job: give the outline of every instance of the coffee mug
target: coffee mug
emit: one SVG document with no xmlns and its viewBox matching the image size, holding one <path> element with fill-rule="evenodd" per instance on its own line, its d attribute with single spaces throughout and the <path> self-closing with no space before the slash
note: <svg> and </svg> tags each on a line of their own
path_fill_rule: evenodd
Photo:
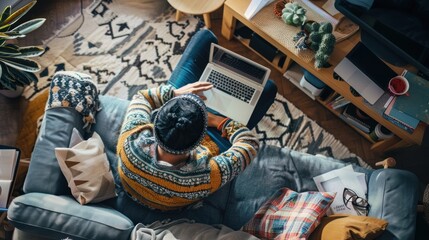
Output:
<svg viewBox="0 0 429 240">
<path fill-rule="evenodd" d="M 395 95 L 408 95 L 409 86 L 409 82 L 408 81 L 405 77 L 401 76 L 396 76 L 391 79 L 390 80 L 388 84 L 388 88 L 391 93 Z"/>
</svg>

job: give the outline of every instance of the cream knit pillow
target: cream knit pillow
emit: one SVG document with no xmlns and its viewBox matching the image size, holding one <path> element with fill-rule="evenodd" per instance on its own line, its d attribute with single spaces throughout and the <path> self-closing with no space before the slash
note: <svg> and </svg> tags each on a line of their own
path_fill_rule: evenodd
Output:
<svg viewBox="0 0 429 240">
<path fill-rule="evenodd" d="M 74 129 L 71 139 L 72 139 L 71 143 L 77 143 L 77 144 L 68 148 L 55 148 L 55 153 L 60 167 L 67 181 L 72 194 L 80 204 L 96 203 L 116 196 L 114 180 L 106 154 L 104 152 L 104 145 L 99 135 L 95 131 L 92 137 L 85 141 L 81 140 L 79 143 L 79 138 L 78 131 Z"/>
</svg>

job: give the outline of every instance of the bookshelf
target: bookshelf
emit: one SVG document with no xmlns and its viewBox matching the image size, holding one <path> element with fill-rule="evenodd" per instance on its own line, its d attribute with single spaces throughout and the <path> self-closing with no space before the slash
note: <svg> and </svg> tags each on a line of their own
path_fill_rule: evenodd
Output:
<svg viewBox="0 0 429 240">
<path fill-rule="evenodd" d="M 314 68 L 312 57 L 297 51 L 294 47 L 292 38 L 299 29 L 293 29 L 276 17 L 273 13 L 274 1 L 271 5 L 264 8 L 250 20 L 244 18 L 244 13 L 251 0 L 227 0 L 224 5 L 224 10 L 222 22 L 222 35 L 229 40 L 235 37 L 246 46 L 264 59 L 276 69 L 284 74 L 294 66 L 297 65 L 308 71 L 326 84 L 332 91 L 332 95 L 324 98 L 316 97 L 314 99 L 323 106 L 327 108 L 337 116 L 340 117 L 341 111 L 332 109 L 328 104 L 332 96 L 337 94 L 342 96 L 367 115 L 393 133 L 393 137 L 375 142 L 368 134 L 351 125 L 349 125 L 372 143 L 371 150 L 383 152 L 412 145 L 422 145 L 423 137 L 427 125 L 421 122 L 411 134 L 384 118 L 378 109 L 365 102 L 363 98 L 359 96 L 355 96 L 350 90 L 350 85 L 344 81 L 338 80 L 334 78 L 334 68 L 351 50 L 360 40 L 360 35 L 357 33 L 337 43 L 329 61 L 332 66 L 328 68 L 318 69 Z M 249 46 L 250 40 L 234 36 L 235 30 L 242 26 L 247 27 L 255 34 L 267 41 L 278 50 L 273 60 L 268 60 L 259 52 Z M 404 69 L 387 64 L 391 68 L 399 75 Z M 296 85 L 296 78 L 294 83 Z"/>
</svg>

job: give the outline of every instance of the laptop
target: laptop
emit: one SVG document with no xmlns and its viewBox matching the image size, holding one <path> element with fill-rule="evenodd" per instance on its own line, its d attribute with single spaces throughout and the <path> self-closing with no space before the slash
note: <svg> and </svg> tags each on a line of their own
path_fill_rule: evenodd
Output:
<svg viewBox="0 0 429 240">
<path fill-rule="evenodd" d="M 208 99 L 204 102 L 208 108 L 234 120 L 246 125 L 250 118 L 259 99 L 270 74 L 270 69 L 251 60 L 222 47 L 214 43 L 211 44 L 209 62 L 199 80 L 213 83 L 213 88 L 203 93 Z"/>
<path fill-rule="evenodd" d="M 334 68 L 334 72 L 336 73 L 353 88 L 367 101 L 372 105 L 384 94 L 389 80 L 397 74 L 373 53 L 361 43 L 358 43 L 346 57 Z"/>
</svg>

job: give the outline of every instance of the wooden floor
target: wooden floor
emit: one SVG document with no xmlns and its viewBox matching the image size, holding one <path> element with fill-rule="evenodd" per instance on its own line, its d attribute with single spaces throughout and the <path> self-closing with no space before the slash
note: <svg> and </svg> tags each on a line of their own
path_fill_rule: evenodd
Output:
<svg viewBox="0 0 429 240">
<path fill-rule="evenodd" d="M 228 41 L 220 35 L 222 10 L 219 10 L 212 14 L 212 30 L 218 36 L 220 44 L 225 47 L 254 60 L 272 69 L 271 79 L 275 80 L 280 93 L 308 116 L 315 121 L 322 127 L 331 133 L 352 151 L 373 166 L 375 162 L 379 161 L 388 156 L 393 156 L 397 158 L 398 162 L 397 168 L 407 169 L 416 173 L 424 184 L 429 183 L 429 174 L 426 173 L 429 169 L 429 147 L 428 138 L 422 147 L 414 147 L 386 154 L 375 153 L 369 150 L 370 144 L 367 140 L 360 135 L 322 106 L 308 97 L 291 83 L 283 78 L 282 74 L 270 66 L 266 61 L 255 54 L 236 40 Z M 92 2 L 91 0 L 71 0 L 65 1 L 45 0 L 39 2 L 29 13 L 25 18 L 43 17 L 48 19 L 44 25 L 39 29 L 31 33 L 25 38 L 19 41 L 21 45 L 34 45 L 41 44 L 43 40 L 49 38 L 55 31 L 65 24 L 68 16 L 72 16 L 80 13 L 81 7 L 84 8 Z M 16 132 L 19 127 L 17 123 L 26 105 L 24 100 L 17 102 L 0 98 L 0 105 L 2 112 L 0 119 L 2 125 L 0 135 L 0 144 L 13 143 L 16 138 Z M 9 127 L 11 123 L 14 127 Z"/>
</svg>

